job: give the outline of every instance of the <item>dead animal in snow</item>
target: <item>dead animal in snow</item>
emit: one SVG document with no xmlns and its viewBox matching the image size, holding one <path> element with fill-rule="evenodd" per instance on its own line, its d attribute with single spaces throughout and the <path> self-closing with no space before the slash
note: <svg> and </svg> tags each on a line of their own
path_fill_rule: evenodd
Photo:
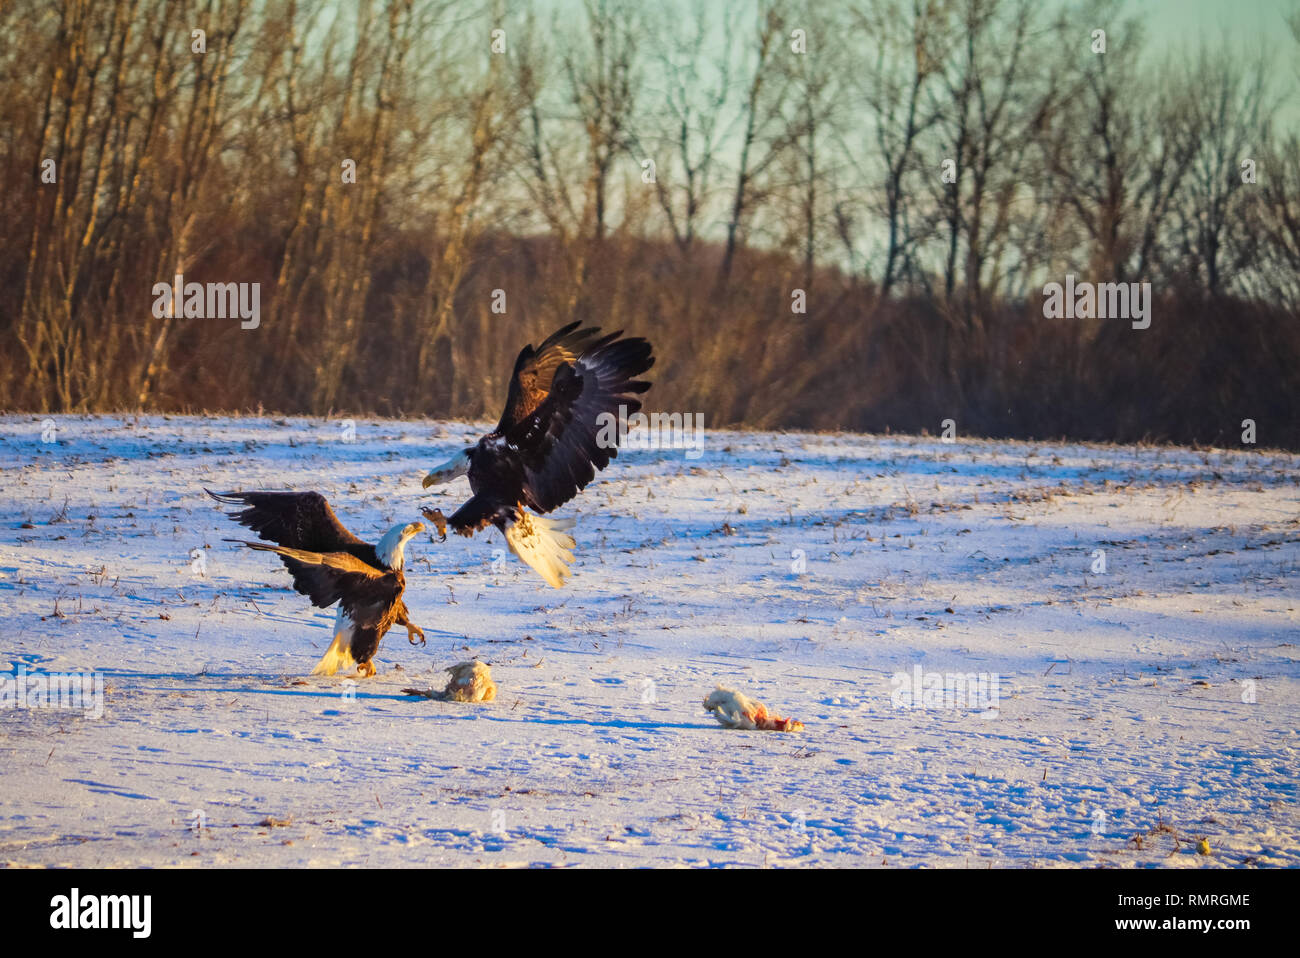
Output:
<svg viewBox="0 0 1300 958">
<path fill-rule="evenodd" d="M 803 730 L 803 724 L 796 720 L 771 715 L 765 706 L 734 690 L 720 686 L 704 700 L 703 706 L 725 727 L 747 730 L 769 730 L 789 732 Z"/>
<path fill-rule="evenodd" d="M 475 660 L 461 663 L 444 670 L 452 675 L 443 691 L 430 690 L 404 689 L 403 693 L 444 701 L 471 702 L 488 702 L 496 699 L 497 687 L 491 676 L 489 666 Z"/>
</svg>

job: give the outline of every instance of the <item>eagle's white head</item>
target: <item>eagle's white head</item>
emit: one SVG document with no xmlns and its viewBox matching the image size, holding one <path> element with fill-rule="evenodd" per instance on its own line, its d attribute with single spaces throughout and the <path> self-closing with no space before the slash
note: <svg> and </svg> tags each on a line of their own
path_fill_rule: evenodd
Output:
<svg viewBox="0 0 1300 958">
<path fill-rule="evenodd" d="M 425 529 L 424 523 L 416 522 L 395 525 L 383 535 L 376 547 L 376 551 L 379 559 L 386 567 L 396 570 L 402 569 L 404 565 L 404 549 L 407 542 Z"/>
<path fill-rule="evenodd" d="M 468 473 L 470 466 L 470 457 L 471 449 L 467 448 L 458 453 L 450 460 L 436 467 L 430 471 L 423 481 L 423 487 L 427 488 L 433 485 L 444 484 Z"/>
</svg>

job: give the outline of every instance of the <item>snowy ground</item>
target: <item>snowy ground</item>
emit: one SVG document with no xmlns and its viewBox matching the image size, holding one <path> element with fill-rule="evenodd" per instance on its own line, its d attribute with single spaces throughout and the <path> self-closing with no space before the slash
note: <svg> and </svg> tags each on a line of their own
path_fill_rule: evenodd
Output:
<svg viewBox="0 0 1300 958">
<path fill-rule="evenodd" d="M 311 609 L 275 559 L 221 542 L 242 533 L 201 489 L 317 488 L 355 532 L 370 540 L 429 501 L 448 512 L 469 493 L 464 479 L 431 498 L 420 493 L 421 474 L 479 432 L 466 424 L 358 420 L 350 443 L 337 420 L 0 417 L 0 673 L 102 671 L 105 711 L 0 709 L 0 865 L 321 865 L 1174 866 L 1300 865 L 1299 457 L 1287 454 L 834 435 L 710 433 L 702 459 L 674 451 L 629 451 L 561 514 L 578 518 L 579 558 L 569 587 L 557 592 L 503 550 L 501 538 L 411 542 L 406 600 L 430 642 L 415 649 L 398 628 L 382 644 L 374 680 L 305 678 L 328 642 L 333 613 Z M 795 734 L 725 731 L 701 708 L 702 699 L 721 681 L 806 724 Z M 502 693 L 494 704 L 474 706 L 407 698 L 401 688 L 441 684 L 441 669 L 474 656 L 489 662 Z M 902 709 L 896 673 L 996 677 L 998 698 Z"/>
</svg>

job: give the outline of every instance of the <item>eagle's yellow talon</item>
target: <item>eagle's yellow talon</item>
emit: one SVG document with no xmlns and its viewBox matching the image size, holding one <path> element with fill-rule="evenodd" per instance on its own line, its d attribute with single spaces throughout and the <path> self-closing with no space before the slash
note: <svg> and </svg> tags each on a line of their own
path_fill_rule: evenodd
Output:
<svg viewBox="0 0 1300 958">
<path fill-rule="evenodd" d="M 440 509 L 431 509 L 427 507 L 422 507 L 422 515 L 436 526 L 440 536 L 439 541 L 442 542 L 446 540 L 446 531 L 447 521 Z"/>
</svg>

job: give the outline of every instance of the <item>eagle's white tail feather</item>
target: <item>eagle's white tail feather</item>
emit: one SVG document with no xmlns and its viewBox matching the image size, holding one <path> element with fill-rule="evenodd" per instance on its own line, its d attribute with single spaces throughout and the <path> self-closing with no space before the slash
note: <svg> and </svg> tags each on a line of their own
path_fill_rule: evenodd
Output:
<svg viewBox="0 0 1300 958">
<path fill-rule="evenodd" d="M 561 588 L 571 573 L 568 564 L 575 560 L 572 551 L 576 544 L 574 538 L 563 531 L 574 527 L 574 519 L 553 520 L 544 518 L 520 509 L 518 521 L 506 525 L 505 538 L 512 552 L 534 569 L 554 588 Z"/>
<path fill-rule="evenodd" d="M 345 619 L 340 611 L 335 627 L 335 633 L 333 641 L 311 674 L 327 676 L 335 675 L 340 669 L 348 670 L 357 666 L 351 652 L 353 625 Z"/>
</svg>

